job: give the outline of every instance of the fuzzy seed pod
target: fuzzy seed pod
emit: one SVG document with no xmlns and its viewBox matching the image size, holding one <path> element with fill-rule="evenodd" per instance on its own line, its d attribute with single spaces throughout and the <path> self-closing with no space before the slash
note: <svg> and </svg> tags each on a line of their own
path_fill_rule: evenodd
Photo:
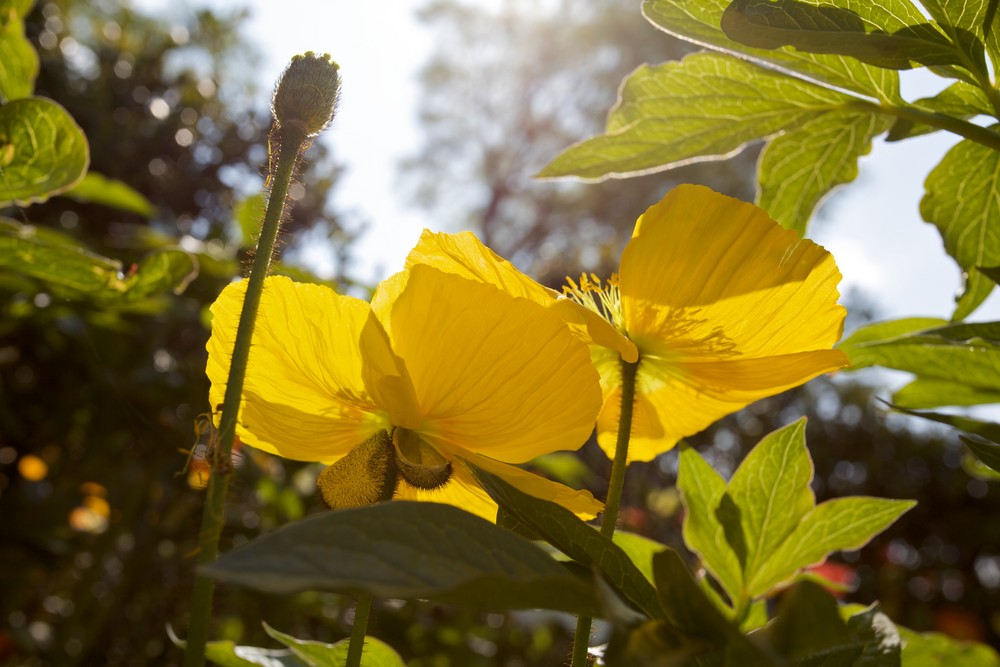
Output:
<svg viewBox="0 0 1000 667">
<path fill-rule="evenodd" d="M 308 136 L 314 136 L 321 132 L 333 119 L 340 91 L 339 67 L 331 58 L 329 54 L 317 55 L 311 52 L 294 56 L 278 82 L 272 101 L 272 112 L 279 126 L 299 128 Z"/>
</svg>

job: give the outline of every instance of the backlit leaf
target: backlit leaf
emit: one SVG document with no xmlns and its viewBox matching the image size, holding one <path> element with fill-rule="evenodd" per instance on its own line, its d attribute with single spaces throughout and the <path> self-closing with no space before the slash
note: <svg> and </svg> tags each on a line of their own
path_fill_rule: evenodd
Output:
<svg viewBox="0 0 1000 667">
<path fill-rule="evenodd" d="M 933 25 L 914 12 L 909 22 L 887 10 L 879 3 L 848 2 L 850 9 L 826 3 L 816 4 L 799 0 L 734 0 L 725 11 L 721 25 L 728 37 L 754 48 L 772 49 L 789 46 L 811 53 L 849 56 L 872 65 L 893 69 L 909 69 L 917 65 L 961 65 L 965 62 L 958 49 Z"/>
<path fill-rule="evenodd" d="M 994 284 L 974 267 L 1000 265 L 1000 202 L 995 195 L 1000 189 L 1000 152 L 968 140 L 963 140 L 950 150 L 928 176 L 925 183 L 925 193 L 919 205 L 922 217 L 936 226 L 941 234 L 947 252 L 968 275 L 964 291 L 952 319 L 962 320 L 974 311 L 990 293 Z"/>
<path fill-rule="evenodd" d="M 739 599 L 743 588 L 742 566 L 726 537 L 725 531 L 716 511 L 726 491 L 726 482 L 695 450 L 682 443 L 680 449 L 680 460 L 677 484 L 686 510 L 683 523 L 683 535 L 686 546 L 700 556 L 703 566 L 720 584 L 732 601 Z"/>
<path fill-rule="evenodd" d="M 669 33 L 697 44 L 731 53 L 743 53 L 754 59 L 802 74 L 811 79 L 870 97 L 892 102 L 899 102 L 899 81 L 895 71 L 864 64 L 855 59 L 843 56 L 806 53 L 789 47 L 772 50 L 753 48 L 730 40 L 721 29 L 722 16 L 731 0 L 644 0 L 642 12 L 653 24 Z"/>
<path fill-rule="evenodd" d="M 959 80 L 935 96 L 916 100 L 909 105 L 922 110 L 963 119 L 967 119 L 980 115 L 990 115 L 995 112 L 982 89 Z M 896 141 L 933 132 L 939 129 L 928 125 L 920 124 L 908 119 L 898 118 L 886 137 L 886 141 Z"/>
<path fill-rule="evenodd" d="M 880 323 L 861 328 L 838 346 L 849 358 L 854 369 L 877 365 L 918 374 L 921 378 L 960 382 L 979 389 L 993 391 L 1000 390 L 1000 323 L 959 324 L 941 327 L 932 327 L 936 320 L 911 319 Z"/>
<path fill-rule="evenodd" d="M 727 495 L 732 498 L 742 531 L 739 538 L 743 545 L 730 542 L 744 566 L 745 582 L 749 583 L 755 581 L 761 568 L 769 561 L 771 556 L 796 528 L 801 520 L 814 507 L 815 497 L 810 486 L 813 474 L 813 465 L 805 446 L 805 420 L 801 419 L 764 437 L 744 459 L 730 481 Z M 719 509 L 720 514 L 729 511 L 723 503 Z"/>
<path fill-rule="evenodd" d="M 64 109 L 53 101 L 42 98 L 25 98 L 11 101 L 0 107 L 0 206 L 14 204 L 22 206 L 44 201 L 53 195 L 62 193 L 76 185 L 85 174 L 89 163 L 89 150 L 86 138 L 80 128 Z"/>
<path fill-rule="evenodd" d="M 269 636 L 288 647 L 297 658 L 310 667 L 343 667 L 346 663 L 350 640 L 346 639 L 332 644 L 315 641 L 301 640 L 276 630 L 265 623 L 264 628 Z M 405 667 L 405 663 L 396 651 L 384 642 L 376 638 L 368 636 L 364 641 L 362 664 L 365 667 Z"/>
<path fill-rule="evenodd" d="M 859 549 L 897 520 L 904 513 L 915 505 L 915 501 L 909 501 L 853 496 L 826 501 L 810 511 L 757 571 L 749 578 L 748 587 L 751 595 L 755 597 L 765 594 L 775 587 L 792 579 L 799 570 L 821 563 L 832 552 Z"/>
<path fill-rule="evenodd" d="M 1000 667 L 1000 657 L 994 649 L 984 644 L 968 641 L 961 641 L 939 633 L 918 633 L 901 627 L 898 628 L 904 644 L 902 655 L 903 664 L 907 667 Z"/>
<path fill-rule="evenodd" d="M 624 83 L 619 102 L 609 115 L 605 134 L 574 145 L 555 158 L 539 175 L 547 177 L 572 175 L 591 179 L 647 173 L 681 165 L 691 161 L 725 157 L 743 148 L 747 142 L 767 137 L 846 107 L 856 100 L 851 96 L 778 73 L 731 56 L 698 52 L 679 61 L 638 68 Z"/>
<path fill-rule="evenodd" d="M 34 83 L 39 70 L 39 61 L 37 53 L 25 35 L 22 9 L 3 2 L 0 6 L 0 103 L 30 96 L 34 89 Z"/>
<path fill-rule="evenodd" d="M 944 406 L 967 406 L 994 403 L 1000 403 L 1000 390 L 990 390 L 970 385 L 964 382 L 918 378 L 893 394 L 892 403 L 897 406 L 912 409 L 923 409 Z"/>
<path fill-rule="evenodd" d="M 325 512 L 287 525 L 227 553 L 203 570 L 208 576 L 262 591 L 280 594 L 312 590 L 345 592 L 364 591 L 378 597 L 429 599 L 494 609 L 543 608 L 589 614 L 598 613 L 596 596 L 590 586 L 529 541 L 454 506 L 426 502 L 395 501 L 356 509 Z"/>
<path fill-rule="evenodd" d="M 782 225 L 804 235 L 810 218 L 820 201 L 836 186 L 853 181 L 858 176 L 858 159 L 870 152 L 873 138 L 889 129 L 892 121 L 888 116 L 862 112 L 845 110 L 828 113 L 810 120 L 771 139 L 764 148 L 758 162 L 758 195 L 756 203 Z"/>
</svg>

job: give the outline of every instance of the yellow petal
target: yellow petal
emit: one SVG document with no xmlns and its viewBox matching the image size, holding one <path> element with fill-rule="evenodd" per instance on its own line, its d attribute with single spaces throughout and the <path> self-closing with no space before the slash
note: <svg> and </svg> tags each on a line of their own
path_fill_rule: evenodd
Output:
<svg viewBox="0 0 1000 667">
<path fill-rule="evenodd" d="M 451 478 L 444 485 L 434 489 L 421 489 L 410 485 L 404 480 L 399 481 L 393 500 L 410 500 L 435 502 L 453 505 L 492 522 L 496 521 L 497 505 L 478 484 L 469 469 L 458 460 L 453 465 Z"/>
<path fill-rule="evenodd" d="M 679 367 L 649 359 L 641 361 L 629 448 L 629 460 L 647 461 L 672 448 L 681 439 L 699 432 L 721 418 L 759 399 L 776 394 L 801 384 L 821 374 L 845 367 L 848 363 L 846 356 L 838 350 L 823 350 L 759 359 L 690 363 Z M 616 442 L 621 398 L 619 386 L 606 394 L 605 403 L 598 421 L 598 442 L 609 457 L 613 456 Z"/>
<path fill-rule="evenodd" d="M 551 309 L 569 325 L 586 343 L 594 343 L 616 350 L 628 361 L 635 361 L 638 353 L 634 344 L 606 320 L 595 313 L 543 286 L 522 273 L 508 261 L 499 256 L 483 244 L 470 232 L 455 234 L 433 233 L 425 229 L 417 244 L 406 259 L 407 268 L 423 264 L 472 280 L 493 285 L 513 296 L 525 298 Z"/>
<path fill-rule="evenodd" d="M 269 277 L 265 283 L 246 372 L 237 433 L 244 443 L 291 459 L 330 462 L 346 454 L 351 448 L 389 425 L 383 411 L 374 403 L 364 384 L 359 339 L 364 328 L 378 327 L 367 304 L 319 285 L 295 283 L 283 277 Z M 211 382 L 210 399 L 213 410 L 222 404 L 236 332 L 246 288 L 246 280 L 227 286 L 213 306 L 212 334 L 208 343 L 207 373 Z"/>
<path fill-rule="evenodd" d="M 651 353 L 664 358 L 698 359 L 755 358 L 830 348 L 841 336 L 845 311 L 837 303 L 840 274 L 830 254 L 821 247 L 776 224 L 761 209 L 698 186 L 687 185 L 676 188 L 641 217 L 622 258 L 620 280 L 624 313 L 629 335 L 644 355 Z"/>
<path fill-rule="evenodd" d="M 456 459 L 468 461 L 483 469 L 500 477 L 519 490 L 529 495 L 561 505 L 583 519 L 591 519 L 604 509 L 604 504 L 595 499 L 589 491 L 577 490 L 516 467 L 479 455 L 468 452 L 455 452 Z"/>
<path fill-rule="evenodd" d="M 591 433 L 600 405 L 599 379 L 591 364 L 587 347 L 572 335 L 561 320 L 537 304 L 522 298 L 513 298 L 493 286 L 468 280 L 420 264 L 394 278 L 393 300 L 376 297 L 373 308 L 390 337 L 394 351 L 405 360 L 424 420 L 419 433 L 433 445 L 452 445 L 508 462 L 524 462 L 544 453 L 581 447 Z"/>
</svg>

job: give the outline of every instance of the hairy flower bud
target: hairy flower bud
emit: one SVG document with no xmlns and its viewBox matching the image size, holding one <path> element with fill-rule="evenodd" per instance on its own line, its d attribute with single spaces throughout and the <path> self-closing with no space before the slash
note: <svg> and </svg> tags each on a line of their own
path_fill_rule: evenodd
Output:
<svg viewBox="0 0 1000 667">
<path fill-rule="evenodd" d="M 311 52 L 294 56 L 278 82 L 272 101 L 272 112 L 279 126 L 300 128 L 308 136 L 314 136 L 322 131 L 333 118 L 339 96 L 340 86 L 339 67 L 331 58 L 330 54 L 317 55 Z"/>
</svg>

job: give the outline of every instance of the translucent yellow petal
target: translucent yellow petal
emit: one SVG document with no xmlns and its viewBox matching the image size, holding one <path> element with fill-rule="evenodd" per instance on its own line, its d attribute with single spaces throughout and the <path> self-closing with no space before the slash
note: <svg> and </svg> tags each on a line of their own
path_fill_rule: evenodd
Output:
<svg viewBox="0 0 1000 667">
<path fill-rule="evenodd" d="M 388 424 L 384 413 L 373 401 L 363 382 L 359 338 L 364 327 L 378 326 L 365 302 L 338 294 L 323 286 L 295 283 L 283 277 L 269 277 L 265 283 L 247 369 L 237 432 L 244 443 L 291 459 L 332 462 Z M 212 334 L 208 343 L 207 373 L 211 383 L 210 400 L 214 410 L 222 404 L 239 317 L 246 288 L 245 281 L 227 286 L 213 306 Z"/>
<path fill-rule="evenodd" d="M 555 311 L 585 342 L 598 344 L 617 350 L 627 361 L 634 361 L 638 354 L 634 344 L 621 334 L 607 321 L 595 313 L 543 286 L 519 271 L 513 264 L 499 256 L 483 244 L 470 232 L 455 234 L 436 233 L 424 230 L 417 244 L 407 257 L 406 266 L 426 265 L 476 281 L 493 285 L 514 296 L 526 298 Z"/>
<path fill-rule="evenodd" d="M 469 469 L 459 461 L 455 461 L 453 466 L 451 479 L 441 487 L 433 489 L 418 489 L 401 480 L 397 487 L 393 500 L 407 500 L 426 501 L 451 504 L 495 523 L 497 512 L 497 505 L 478 484 Z"/>
<path fill-rule="evenodd" d="M 534 302 L 510 296 L 491 285 L 472 281 L 419 264 L 403 274 L 405 284 L 387 309 L 377 296 L 374 309 L 391 338 L 393 350 L 405 360 L 424 419 L 419 434 L 433 444 L 453 445 L 507 462 L 521 462 L 559 449 L 576 449 L 587 440 L 601 404 L 598 377 L 591 364 L 587 346 L 571 334 L 560 319 Z"/>
<path fill-rule="evenodd" d="M 455 453 L 456 458 L 466 460 L 485 470 L 502 478 L 508 483 L 524 493 L 561 505 L 583 519 L 591 519 L 604 509 L 604 504 L 595 499 L 589 491 L 577 490 L 516 467 L 482 456 L 466 452 Z"/>
<path fill-rule="evenodd" d="M 755 358 L 830 348 L 842 334 L 844 309 L 836 304 L 840 274 L 830 254 L 821 247 L 776 224 L 761 209 L 700 186 L 681 185 L 642 215 L 622 259 L 619 279 L 628 334 L 643 354 L 652 353 L 664 358 L 695 359 Z"/>
<path fill-rule="evenodd" d="M 629 460 L 646 461 L 670 449 L 681 439 L 699 432 L 721 418 L 759 399 L 776 394 L 801 384 L 821 374 L 845 367 L 848 360 L 839 350 L 821 350 L 759 359 L 691 363 L 678 367 L 654 360 L 644 360 L 639 370 L 638 393 L 634 409 L 632 433 L 629 448 Z M 607 394 L 598 425 L 598 442 L 609 456 L 614 454 L 620 410 L 620 387 Z"/>
</svg>

